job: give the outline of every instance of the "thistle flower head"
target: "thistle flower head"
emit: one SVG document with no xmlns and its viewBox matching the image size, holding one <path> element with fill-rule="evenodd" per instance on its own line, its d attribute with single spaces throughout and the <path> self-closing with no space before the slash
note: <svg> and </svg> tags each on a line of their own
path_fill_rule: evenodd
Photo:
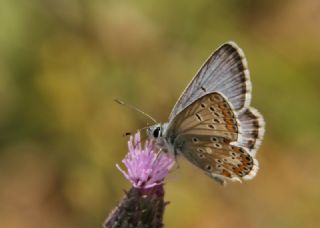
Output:
<svg viewBox="0 0 320 228">
<path fill-rule="evenodd" d="M 121 169 L 118 163 L 116 166 L 123 174 L 133 185 L 136 188 L 150 188 L 156 185 L 162 184 L 169 171 L 174 164 L 175 160 L 163 153 L 156 153 L 155 143 L 151 140 L 146 140 L 143 148 L 141 141 L 140 132 L 137 132 L 133 137 L 131 136 L 128 142 L 128 153 L 122 161 L 125 165 L 127 169 L 127 172 Z"/>
</svg>

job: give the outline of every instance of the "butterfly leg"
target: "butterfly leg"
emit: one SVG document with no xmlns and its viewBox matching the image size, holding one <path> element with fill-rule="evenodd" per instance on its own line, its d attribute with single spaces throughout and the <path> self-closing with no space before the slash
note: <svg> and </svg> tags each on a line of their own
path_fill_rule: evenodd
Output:
<svg viewBox="0 0 320 228">
<path fill-rule="evenodd" d="M 178 156 L 174 156 L 175 160 L 175 163 L 177 167 L 175 168 L 179 169 L 180 167 L 177 157 Z"/>
<path fill-rule="evenodd" d="M 158 158 L 161 153 L 164 152 L 164 149 L 160 147 L 160 148 L 156 153 L 156 158 Z"/>
</svg>

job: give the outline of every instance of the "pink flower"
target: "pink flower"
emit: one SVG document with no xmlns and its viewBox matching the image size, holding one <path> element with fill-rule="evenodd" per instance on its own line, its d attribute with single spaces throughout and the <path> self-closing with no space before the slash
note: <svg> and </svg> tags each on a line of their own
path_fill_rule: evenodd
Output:
<svg viewBox="0 0 320 228">
<path fill-rule="evenodd" d="M 157 185 L 162 184 L 169 171 L 175 163 L 174 159 L 170 157 L 164 153 L 156 153 L 155 143 L 151 140 L 146 140 L 143 149 L 141 143 L 140 132 L 137 132 L 134 137 L 131 136 L 128 142 L 128 153 L 122 161 L 125 165 L 127 169 L 127 172 L 123 171 L 118 164 L 116 166 L 123 174 L 133 185 L 136 188 L 150 188 Z"/>
</svg>

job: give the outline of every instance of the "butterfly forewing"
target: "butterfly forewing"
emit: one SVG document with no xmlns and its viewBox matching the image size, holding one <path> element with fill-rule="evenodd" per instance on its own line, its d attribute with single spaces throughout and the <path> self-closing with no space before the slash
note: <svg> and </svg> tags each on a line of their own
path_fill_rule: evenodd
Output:
<svg viewBox="0 0 320 228">
<path fill-rule="evenodd" d="M 170 115 L 169 120 L 171 121 L 175 116 L 200 97 L 213 92 L 218 92 L 226 96 L 236 112 L 244 109 L 249 106 L 251 98 L 251 85 L 249 73 L 246 60 L 243 51 L 233 42 L 229 42 L 224 44 L 214 52 L 200 69 L 199 71 L 183 93 L 175 105 Z"/>
<path fill-rule="evenodd" d="M 231 107 L 222 95 L 218 93 L 212 93 L 202 97 L 189 106 L 178 115 L 175 119 L 170 126 L 170 129 L 174 129 L 179 134 L 209 135 L 221 136 L 232 141 L 236 141 L 238 137 L 238 126 L 236 117 L 233 112 Z"/>
</svg>

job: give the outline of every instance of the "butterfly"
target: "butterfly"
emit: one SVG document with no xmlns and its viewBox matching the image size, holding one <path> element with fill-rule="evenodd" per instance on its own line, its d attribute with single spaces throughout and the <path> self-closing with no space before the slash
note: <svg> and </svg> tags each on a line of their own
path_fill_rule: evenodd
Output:
<svg viewBox="0 0 320 228">
<path fill-rule="evenodd" d="M 252 86 L 251 83 L 246 59 L 242 50 L 237 44 L 231 41 L 224 44 L 217 49 L 208 59 L 201 68 L 182 94 L 175 105 L 170 115 L 167 123 L 151 125 L 147 130 L 148 137 L 156 142 L 157 147 L 163 152 L 173 154 L 174 156 L 182 155 L 193 164 L 202 170 L 209 176 L 221 184 L 225 184 L 226 180 L 237 181 L 252 179 L 256 175 L 259 166 L 255 156 L 264 136 L 265 124 L 263 117 L 256 109 L 250 107 Z"/>
</svg>

